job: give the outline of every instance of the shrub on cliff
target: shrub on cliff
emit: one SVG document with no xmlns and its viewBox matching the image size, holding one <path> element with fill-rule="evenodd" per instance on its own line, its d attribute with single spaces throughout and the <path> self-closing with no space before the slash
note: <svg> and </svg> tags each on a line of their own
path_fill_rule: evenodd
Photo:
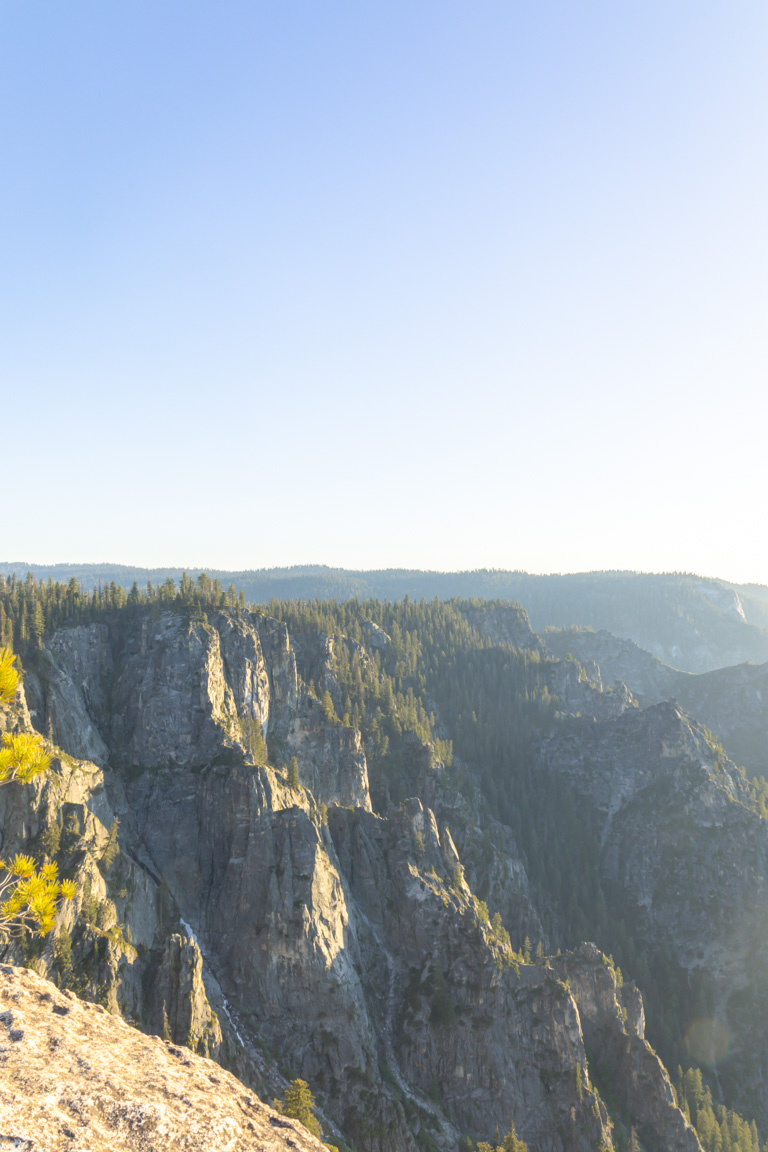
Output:
<svg viewBox="0 0 768 1152">
<path fill-rule="evenodd" d="M 59 880 L 56 862 L 48 862 L 38 868 L 30 856 L 17 854 L 12 860 L 0 860 L 0 938 L 25 935 L 45 936 L 53 926 L 60 901 L 74 897 L 77 888 L 73 882 Z M 28 783 L 49 768 L 51 760 L 44 743 L 38 734 L 5 732 L 0 743 L 0 785 L 13 782 Z M 6 649 L 0 649 L 0 702 L 9 703 L 15 698 L 18 688 L 18 674 L 14 666 L 12 654 Z"/>
</svg>

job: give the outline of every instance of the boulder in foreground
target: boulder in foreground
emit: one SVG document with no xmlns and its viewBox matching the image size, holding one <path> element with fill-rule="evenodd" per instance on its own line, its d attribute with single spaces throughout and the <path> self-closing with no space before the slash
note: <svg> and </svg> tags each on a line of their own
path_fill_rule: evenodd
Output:
<svg viewBox="0 0 768 1152">
<path fill-rule="evenodd" d="M 81 1001 L 26 969 L 0 965 L 0 1146 L 31 1152 L 201 1152 L 325 1152 L 324 1147 L 299 1124 L 274 1112 L 220 1066 L 187 1050 L 135 1030 L 97 1005 Z"/>
</svg>

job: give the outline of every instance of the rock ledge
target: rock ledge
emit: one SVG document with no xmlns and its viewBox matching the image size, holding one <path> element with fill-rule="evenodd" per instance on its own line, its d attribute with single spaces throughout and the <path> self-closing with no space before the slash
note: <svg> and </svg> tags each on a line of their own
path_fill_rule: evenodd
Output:
<svg viewBox="0 0 768 1152">
<path fill-rule="evenodd" d="M 140 1033 L 99 1006 L 81 1001 L 26 969 L 0 965 L 0 1149 L 13 1148 L 29 1152 L 214 1152 L 321 1152 L 325 1147 L 299 1124 L 276 1113 L 220 1066 L 179 1046 Z"/>
</svg>

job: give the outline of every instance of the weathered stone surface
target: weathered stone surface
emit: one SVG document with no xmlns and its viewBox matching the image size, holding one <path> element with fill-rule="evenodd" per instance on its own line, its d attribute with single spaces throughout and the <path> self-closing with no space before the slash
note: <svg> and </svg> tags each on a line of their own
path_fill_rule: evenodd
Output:
<svg viewBox="0 0 768 1152">
<path fill-rule="evenodd" d="M 412 1146 L 401 1111 L 379 1079 L 376 1034 L 370 1019 L 361 979 L 363 968 L 356 934 L 330 836 L 319 822 L 312 798 L 302 789 L 294 793 L 274 770 L 217 767 L 192 776 L 171 771 L 143 775 L 131 784 L 129 795 L 140 835 L 152 854 L 162 880 L 173 893 L 183 917 L 196 931 L 204 953 L 233 1007 L 263 1044 L 279 1049 L 296 1074 L 319 1087 L 334 1087 L 326 1103 L 331 1115 L 350 1133 L 375 1120 L 382 1132 L 370 1146 L 386 1149 Z M 374 1109 L 361 1103 L 360 1088 L 365 1083 L 378 1082 L 380 1094 Z"/>
<path fill-rule="evenodd" d="M 339 860 L 368 934 L 369 965 L 374 965 L 380 1031 L 392 1040 L 385 1049 L 393 1075 L 424 1105 L 428 1093 L 440 1099 L 443 1111 L 457 1130 L 467 1132 L 477 1139 L 492 1139 L 497 1125 L 504 1134 L 513 1120 L 520 1136 L 542 1152 L 590 1149 L 609 1139 L 607 1114 L 590 1089 L 577 1007 L 566 987 L 541 965 L 518 965 L 500 949 L 479 917 L 476 900 L 455 870 L 458 860 L 449 832 L 438 830 L 433 814 L 414 799 L 387 821 L 363 812 L 332 811 L 330 824 Z M 577 1090 L 577 1066 L 588 1086 L 581 1099 Z"/>
<path fill-rule="evenodd" d="M 124 770 L 164 767 L 201 768 L 214 762 L 241 763 L 273 746 L 272 763 L 298 758 L 302 779 L 319 802 L 370 806 L 366 760 L 359 732 L 328 719 L 297 673 L 296 662 L 285 625 L 260 615 L 215 612 L 208 621 L 176 611 L 142 613 L 106 624 L 60 628 L 51 638 L 29 679 L 36 727 L 73 756 Z M 331 642 L 322 637 L 323 654 Z"/>
<path fill-rule="evenodd" d="M 757 814 L 747 783 L 695 723 L 675 703 L 663 703 L 641 711 L 633 710 L 609 724 L 574 719 L 561 727 L 542 749 L 543 762 L 592 804 L 600 823 L 600 875 L 619 891 L 635 917 L 646 945 L 662 947 L 689 980 L 711 988 L 711 1003 L 702 1009 L 706 1024 L 728 1039 L 718 1064 L 719 1081 L 735 1104 L 768 1120 L 767 1072 L 764 1054 L 768 1049 L 768 1023 L 764 1009 L 768 975 L 764 947 L 764 927 L 768 920 L 768 822 Z M 697 1056 L 705 1061 L 711 1053 L 702 1051 Z"/>
<path fill-rule="evenodd" d="M 329 723 L 324 716 L 318 702 L 307 697 L 303 705 L 290 722 L 282 743 L 284 758 L 296 757 L 300 767 L 301 782 L 310 789 L 318 803 L 351 805 L 371 810 L 367 765 L 360 732 L 355 728 Z"/>
<path fill-rule="evenodd" d="M 709 727 L 722 743 L 729 756 L 752 775 L 768 775 L 768 664 L 740 664 L 697 674 L 679 671 L 668 666 L 629 640 L 616 637 L 605 631 L 598 632 L 566 630 L 547 634 L 547 645 L 559 657 L 571 652 L 581 663 L 592 662 L 598 665 L 603 679 L 609 682 L 622 680 L 645 706 L 676 698 L 698 721 Z"/>
<path fill-rule="evenodd" d="M 468 622 L 482 635 L 491 640 L 494 644 L 543 653 L 544 647 L 539 637 L 531 627 L 527 612 L 519 605 L 490 603 L 466 608 L 464 614 Z"/>
<path fill-rule="evenodd" d="M 176 765 L 190 767 L 199 767 L 232 750 L 239 733 L 234 695 L 224 675 L 219 633 L 209 625 L 198 621 L 187 621 L 179 615 L 167 613 L 157 617 L 143 616 L 137 628 L 128 632 L 114 687 L 109 741 L 113 762 L 120 767 Z"/>
<path fill-rule="evenodd" d="M 671 1083 L 664 1067 L 643 1037 L 642 1002 L 633 984 L 623 987 L 618 980 L 616 970 L 595 946 L 587 943 L 572 952 L 550 961 L 560 978 L 568 982 L 578 1007 L 585 1042 L 595 1061 L 597 1070 L 608 1080 L 626 1113 L 641 1132 L 666 1152 L 701 1152 L 701 1146 L 694 1130 L 677 1107 Z"/>
<path fill-rule="evenodd" d="M 97 1005 L 86 1003 L 23 968 L 0 967 L 0 1140 L 6 1146 L 33 1152 L 154 1152 L 281 1152 L 286 1149 L 320 1152 L 324 1146 L 297 1123 L 275 1113 L 221 1067 L 181 1047 L 143 1035 Z"/>
<path fill-rule="evenodd" d="M 160 1017 L 162 1033 L 167 1033 L 164 1037 L 178 1044 L 183 1044 L 202 1055 L 217 1059 L 221 1056 L 222 1036 L 219 1022 L 208 1001 L 202 975 L 203 961 L 199 947 L 193 939 L 175 933 L 168 937 L 158 973 L 151 984 L 156 1018 Z"/>
</svg>

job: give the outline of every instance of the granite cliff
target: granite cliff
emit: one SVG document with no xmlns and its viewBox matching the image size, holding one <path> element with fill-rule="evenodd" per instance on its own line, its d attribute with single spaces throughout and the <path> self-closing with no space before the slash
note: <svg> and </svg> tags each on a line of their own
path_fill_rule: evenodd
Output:
<svg viewBox="0 0 768 1152">
<path fill-rule="evenodd" d="M 283 1093 L 288 1079 L 300 1076 L 316 1091 L 327 1140 L 362 1150 L 456 1149 L 514 1128 L 536 1152 L 621 1148 L 633 1126 L 649 1147 L 697 1152 L 698 1137 L 676 1105 L 668 1075 L 646 1039 L 641 996 L 596 946 L 573 948 L 559 926 L 554 897 L 531 879 L 528 852 L 465 759 L 448 760 L 406 726 L 395 749 L 376 745 L 377 803 L 372 805 L 366 739 L 357 726 L 337 719 L 349 690 L 343 666 L 385 695 L 384 664 L 391 649 L 410 651 L 399 632 L 365 620 L 353 638 L 237 611 L 186 612 L 149 606 L 56 630 L 27 664 L 28 714 L 21 697 L 3 723 L 23 727 L 31 722 L 61 749 L 46 780 L 0 790 L 2 853 L 22 847 L 55 857 L 81 887 L 48 942 L 7 954 L 139 1027 L 215 1060 L 268 1100 Z M 641 711 L 630 691 L 604 688 L 598 666 L 550 658 L 522 615 L 495 612 L 485 621 L 475 605 L 462 618 L 488 659 L 514 647 L 554 702 L 525 748 L 526 770 L 587 805 L 600 890 L 620 890 L 635 917 L 639 952 L 672 946 L 679 973 L 706 977 L 715 999 L 711 1020 L 725 1022 L 732 1042 L 721 1073 L 730 1095 L 764 1122 L 767 1078 L 762 1063 L 768 1040 L 754 1018 L 760 995 L 751 979 L 768 862 L 764 824 L 733 766 L 718 760 L 704 732 L 671 705 Z M 436 732 L 451 736 L 455 718 L 419 687 L 416 649 L 413 675 Z"/>
<path fill-rule="evenodd" d="M 560 658 L 571 653 L 582 665 L 597 666 L 603 679 L 608 683 L 620 681 L 627 685 L 644 705 L 677 699 L 692 716 L 712 730 L 732 760 L 753 776 L 768 776 L 768 664 L 744 663 L 697 674 L 682 672 L 665 664 L 629 640 L 618 638 L 605 631 L 569 630 L 546 633 L 547 647 Z"/>
</svg>

